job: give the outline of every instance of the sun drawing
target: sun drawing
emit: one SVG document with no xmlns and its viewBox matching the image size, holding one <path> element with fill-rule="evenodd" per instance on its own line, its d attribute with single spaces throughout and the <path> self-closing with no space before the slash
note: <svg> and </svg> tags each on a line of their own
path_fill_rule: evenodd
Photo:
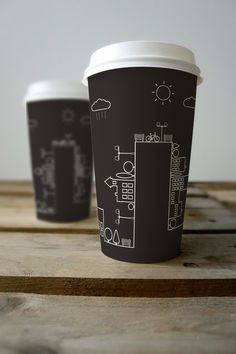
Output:
<svg viewBox="0 0 236 354">
<path fill-rule="evenodd" d="M 172 101 L 171 99 L 174 94 L 174 92 L 172 92 L 172 85 L 167 85 L 165 81 L 163 79 L 163 82 L 161 84 L 155 83 L 155 87 L 156 86 L 154 91 L 151 92 L 155 94 L 155 102 L 159 100 L 161 103 L 163 105 L 168 102 L 171 103 Z"/>
</svg>

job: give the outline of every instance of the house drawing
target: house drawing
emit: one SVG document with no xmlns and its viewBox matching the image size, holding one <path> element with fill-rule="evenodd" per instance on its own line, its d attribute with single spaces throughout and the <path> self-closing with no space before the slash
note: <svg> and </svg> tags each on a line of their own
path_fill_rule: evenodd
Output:
<svg viewBox="0 0 236 354">
<path fill-rule="evenodd" d="M 134 176 L 132 179 L 120 178 L 114 178 L 110 177 L 105 180 L 105 182 L 109 188 L 114 188 L 116 189 L 115 194 L 117 203 L 127 203 L 128 205 L 129 210 L 132 210 L 134 206 Z"/>
</svg>

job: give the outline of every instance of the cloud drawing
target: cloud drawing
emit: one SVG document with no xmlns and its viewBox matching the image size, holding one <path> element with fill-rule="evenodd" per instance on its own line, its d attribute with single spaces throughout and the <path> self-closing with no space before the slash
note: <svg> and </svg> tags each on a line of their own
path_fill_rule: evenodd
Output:
<svg viewBox="0 0 236 354">
<path fill-rule="evenodd" d="M 100 98 L 98 98 L 91 106 L 91 110 L 94 112 L 102 111 L 110 109 L 111 105 L 111 102 L 107 100 Z"/>
<path fill-rule="evenodd" d="M 195 107 L 195 98 L 192 96 L 185 98 L 183 102 L 183 105 L 184 107 L 194 109 Z"/>
</svg>

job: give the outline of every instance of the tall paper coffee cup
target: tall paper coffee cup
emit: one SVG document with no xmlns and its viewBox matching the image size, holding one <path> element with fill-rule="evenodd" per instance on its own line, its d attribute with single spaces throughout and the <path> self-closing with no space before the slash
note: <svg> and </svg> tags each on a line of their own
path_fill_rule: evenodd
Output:
<svg viewBox="0 0 236 354">
<path fill-rule="evenodd" d="M 170 44 L 141 41 L 114 44 L 100 49 L 91 56 L 90 64 L 85 72 L 84 83 L 89 85 L 91 121 L 97 193 L 98 217 L 102 251 L 114 259 L 133 262 L 156 262 L 175 257 L 180 251 L 188 179 L 197 83 L 201 81 L 199 69 L 196 65 L 193 53 L 188 49 Z"/>
<path fill-rule="evenodd" d="M 37 217 L 43 220 L 61 222 L 69 222 L 79 220 L 89 215 L 90 205 L 92 166 L 91 136 L 88 97 L 87 91 L 83 85 L 78 82 L 57 81 L 35 82 L 29 87 L 25 98 L 29 131 L 32 172 L 34 186 Z"/>
</svg>

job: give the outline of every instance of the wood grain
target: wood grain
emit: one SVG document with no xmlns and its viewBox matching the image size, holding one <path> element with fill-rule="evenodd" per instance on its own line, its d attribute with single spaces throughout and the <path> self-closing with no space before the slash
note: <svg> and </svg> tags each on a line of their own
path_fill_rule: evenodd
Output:
<svg viewBox="0 0 236 354">
<path fill-rule="evenodd" d="M 12 195 L 6 196 L 0 196 L 0 231 L 14 231 L 37 232 L 42 230 L 42 232 L 62 232 L 66 233 L 70 232 L 81 233 L 97 233 L 98 228 L 97 224 L 97 220 L 96 209 L 94 204 L 97 203 L 93 197 L 91 214 L 89 218 L 82 220 L 78 222 L 68 223 L 56 223 L 39 220 L 36 218 L 35 211 L 34 201 L 32 196 Z"/>
<path fill-rule="evenodd" d="M 80 233 L 97 234 L 98 230 L 96 204 L 96 200 L 94 196 L 92 200 L 91 216 L 87 219 L 78 222 L 70 223 L 50 223 L 36 219 L 33 196 L 13 195 L 0 195 L 0 231 L 42 232 L 67 233 Z M 236 232 L 236 214 L 224 207 L 218 202 L 209 198 L 199 197 L 188 197 L 185 216 L 184 231 L 186 233 L 199 232 L 204 233 L 209 231 L 222 233 L 227 231 Z"/>
<path fill-rule="evenodd" d="M 232 209 L 236 211 L 236 190 L 210 190 L 208 191 L 207 192 L 208 196 L 216 200 L 221 203 L 227 207 Z"/>
<path fill-rule="evenodd" d="M 33 194 L 33 189 L 32 182 L 30 181 L 13 181 L 15 180 L 9 181 L 2 181 L 4 180 L 0 181 L 0 195 L 28 195 Z M 205 194 L 203 188 L 201 188 L 195 187 L 195 183 L 194 182 L 190 182 L 188 186 L 188 195 L 191 196 L 204 196 Z M 95 186 L 93 186 L 93 193 L 95 193 Z"/>
<path fill-rule="evenodd" d="M 236 295 L 236 235 L 225 235 L 221 237 L 213 235 L 187 235 L 183 237 L 182 252 L 180 256 L 168 261 L 157 264 L 135 264 L 115 261 L 103 255 L 100 250 L 99 238 L 94 235 L 66 235 L 28 234 L 0 233 L 0 292 L 23 292 L 47 294 L 113 296 L 167 297 L 192 296 L 231 296 Z"/>
<path fill-rule="evenodd" d="M 32 195 L 33 193 L 33 187 L 31 182 L 29 181 L 6 181 L 2 180 L 1 182 L 0 180 L 0 195 Z"/>
<path fill-rule="evenodd" d="M 1 294 L 0 299 L 0 346 L 1 354 L 46 354 L 109 353 L 116 354 L 124 353 L 135 354 L 178 354 L 183 353 L 200 354 L 234 354 L 236 346 L 236 302 L 235 298 L 198 298 L 178 299 L 168 298 L 164 299 L 100 297 L 74 297 L 15 294 Z"/>
<path fill-rule="evenodd" d="M 121 353 L 140 354 L 156 353 L 171 354 L 183 353 L 200 354 L 235 354 L 236 343 L 236 213 L 225 207 L 234 209 L 236 184 L 213 184 L 205 183 L 189 184 L 184 232 L 181 255 L 172 260 L 156 264 L 132 264 L 113 260 L 101 254 L 97 227 L 95 194 L 93 194 L 91 218 L 80 222 L 67 224 L 55 224 L 36 220 L 31 183 L 0 182 L 0 354 L 30 354 Z"/>
<path fill-rule="evenodd" d="M 0 195 L 22 195 L 20 196 L 27 195 L 33 195 L 33 186 L 31 181 L 17 181 L 11 180 L 13 181 L 7 181 L 1 180 L 0 183 Z M 205 193 L 200 190 L 201 189 L 194 188 L 193 194 Z M 95 194 L 95 187 L 93 184 L 92 194 Z"/>
<path fill-rule="evenodd" d="M 199 189 L 205 193 L 210 190 L 236 190 L 236 182 L 232 182 L 234 181 L 230 182 L 195 182 L 194 185 L 195 188 Z"/>
</svg>

